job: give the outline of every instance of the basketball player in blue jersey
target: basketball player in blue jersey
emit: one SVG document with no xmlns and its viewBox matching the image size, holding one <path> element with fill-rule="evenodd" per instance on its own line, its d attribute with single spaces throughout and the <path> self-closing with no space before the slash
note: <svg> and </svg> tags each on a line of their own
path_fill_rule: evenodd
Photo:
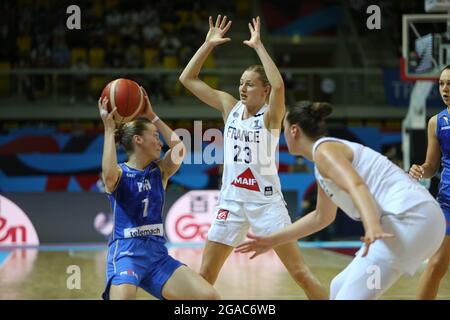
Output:
<svg viewBox="0 0 450 320">
<path fill-rule="evenodd" d="M 108 250 L 106 274 L 106 288 L 102 296 L 105 299 L 135 299 L 138 286 L 159 299 L 218 299 L 219 297 L 214 288 L 198 274 L 169 255 L 165 243 L 163 221 L 163 210 L 165 189 L 169 178 L 177 171 L 185 154 L 185 147 L 179 138 L 155 113 L 147 97 L 144 116 L 127 123 L 117 129 L 114 119 L 115 109 L 108 113 L 107 108 L 107 98 L 99 102 L 99 111 L 105 128 L 102 164 L 102 171 L 105 188 L 114 216 L 114 226 Z M 121 143 L 129 157 L 128 162 L 117 164 L 115 137 Z M 161 133 L 170 148 L 160 160 L 160 156 L 162 145 L 158 131 Z"/>
<path fill-rule="evenodd" d="M 439 81 L 439 90 L 446 108 L 442 111 L 430 119 L 428 125 L 428 144 L 425 162 L 421 165 L 413 164 L 409 172 L 411 176 L 417 179 L 424 179 L 433 177 L 439 169 L 440 161 L 442 164 L 442 170 L 437 199 L 444 213 L 447 225 L 446 236 L 439 250 L 431 257 L 425 270 L 421 276 L 417 290 L 417 299 L 435 299 L 439 288 L 440 282 L 445 275 L 449 267 L 450 257 L 450 115 L 449 111 L 450 105 L 450 64 L 442 70 Z"/>
<path fill-rule="evenodd" d="M 249 22 L 250 38 L 243 43 L 253 49 L 263 64 L 248 67 L 241 76 L 239 88 L 240 100 L 226 92 L 214 89 L 200 79 L 199 74 L 206 59 L 215 47 L 231 40 L 224 37 L 231 25 L 226 16 L 222 19 L 219 15 L 214 26 L 212 17 L 209 17 L 209 30 L 204 43 L 194 55 L 180 76 L 181 83 L 201 100 L 221 113 L 225 124 L 224 131 L 224 165 L 219 203 L 216 209 L 216 218 L 212 223 L 204 249 L 200 273 L 209 283 L 214 284 L 226 260 L 236 246 L 244 240 L 249 228 L 258 235 L 268 235 L 292 223 L 283 196 L 275 158 L 285 108 L 284 85 L 280 72 L 266 50 L 260 38 L 260 21 L 259 17 Z M 303 288 L 309 299 L 327 299 L 328 293 L 306 265 L 296 242 L 293 241 L 274 248 L 280 259 L 298 285 Z"/>
</svg>

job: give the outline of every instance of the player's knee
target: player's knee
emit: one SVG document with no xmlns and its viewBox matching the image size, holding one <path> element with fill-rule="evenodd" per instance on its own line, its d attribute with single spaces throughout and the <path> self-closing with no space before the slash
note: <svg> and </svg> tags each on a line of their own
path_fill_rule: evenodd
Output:
<svg viewBox="0 0 450 320">
<path fill-rule="evenodd" d="M 305 265 L 295 265 L 291 270 L 291 274 L 292 276 L 296 281 L 298 283 L 303 287 L 310 285 L 311 283 L 314 279 L 311 272 L 310 271 Z"/>
<path fill-rule="evenodd" d="M 128 293 L 124 293 L 120 295 L 117 298 L 117 300 L 135 300 L 136 298 L 136 294 Z"/>
<path fill-rule="evenodd" d="M 136 298 L 136 292 L 132 291 L 134 290 L 129 290 L 125 288 L 112 288 L 110 291 L 110 300 L 135 300 Z"/>
<path fill-rule="evenodd" d="M 221 298 L 217 291 L 211 286 L 212 287 L 208 289 L 203 291 L 202 294 L 202 298 L 201 296 L 200 300 L 220 300 Z"/>
<path fill-rule="evenodd" d="M 217 275 L 209 269 L 203 268 L 202 267 L 199 273 L 200 275 L 201 276 L 209 283 L 213 285 L 215 282 L 217 278 Z"/>
<path fill-rule="evenodd" d="M 198 287 L 195 287 L 195 289 L 191 291 L 191 298 L 189 299 L 196 300 L 220 300 L 221 298 L 217 291 L 216 290 L 212 285 L 206 283 L 202 283 L 202 285 Z"/>
</svg>

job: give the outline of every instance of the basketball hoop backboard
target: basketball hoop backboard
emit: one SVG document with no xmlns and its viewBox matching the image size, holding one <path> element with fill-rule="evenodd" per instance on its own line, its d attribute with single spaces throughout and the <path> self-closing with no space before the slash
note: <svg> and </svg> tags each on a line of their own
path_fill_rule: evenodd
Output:
<svg viewBox="0 0 450 320">
<path fill-rule="evenodd" d="M 447 65 L 450 64 L 450 14 L 413 14 L 411 15 L 403 15 L 402 24 L 402 56 L 400 64 L 401 76 L 403 80 L 436 80 L 439 76 L 440 71 Z"/>
<path fill-rule="evenodd" d="M 447 11 L 447 13 L 450 9 L 450 0 L 425 0 L 425 11 L 428 12 L 443 12 Z"/>
</svg>

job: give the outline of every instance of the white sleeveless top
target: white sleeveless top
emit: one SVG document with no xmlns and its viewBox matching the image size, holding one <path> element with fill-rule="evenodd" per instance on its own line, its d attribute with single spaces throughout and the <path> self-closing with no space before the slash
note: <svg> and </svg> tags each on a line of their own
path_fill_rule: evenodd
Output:
<svg viewBox="0 0 450 320">
<path fill-rule="evenodd" d="M 406 212 L 409 209 L 421 203 L 435 200 L 429 192 L 415 180 L 384 156 L 377 152 L 360 144 L 336 138 L 325 137 L 316 141 L 313 146 L 312 153 L 314 160 L 314 155 L 317 148 L 321 143 L 329 141 L 338 142 L 342 143 L 351 148 L 353 152 L 353 159 L 352 164 L 354 168 L 364 181 L 376 202 L 379 209 L 380 216 L 388 214 L 399 215 Z M 338 207 L 342 209 L 349 217 L 355 220 L 361 220 L 361 215 L 352 200 L 350 194 L 342 190 L 332 180 L 323 178 L 316 166 L 315 169 L 315 176 L 324 191 Z"/>
<path fill-rule="evenodd" d="M 242 119 L 246 106 L 239 100 L 229 114 L 225 124 L 224 133 L 224 164 L 222 180 L 221 199 L 246 202 L 263 203 L 267 203 L 277 201 L 283 199 L 276 161 L 277 149 L 279 140 L 279 136 L 273 134 L 265 127 L 264 120 L 264 114 L 268 109 L 268 104 L 264 105 L 254 116 L 244 120 Z"/>
</svg>

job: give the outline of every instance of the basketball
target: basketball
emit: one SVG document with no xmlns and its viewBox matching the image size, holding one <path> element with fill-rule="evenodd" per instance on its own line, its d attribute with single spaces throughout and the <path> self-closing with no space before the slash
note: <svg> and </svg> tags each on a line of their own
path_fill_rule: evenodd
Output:
<svg viewBox="0 0 450 320">
<path fill-rule="evenodd" d="M 141 114 L 144 109 L 144 95 L 139 85 L 134 81 L 127 79 L 120 78 L 109 82 L 102 92 L 101 98 L 108 97 L 108 110 L 109 112 L 116 108 L 117 108 L 117 113 L 114 120 L 118 123 L 123 123 L 131 121 Z"/>
</svg>

